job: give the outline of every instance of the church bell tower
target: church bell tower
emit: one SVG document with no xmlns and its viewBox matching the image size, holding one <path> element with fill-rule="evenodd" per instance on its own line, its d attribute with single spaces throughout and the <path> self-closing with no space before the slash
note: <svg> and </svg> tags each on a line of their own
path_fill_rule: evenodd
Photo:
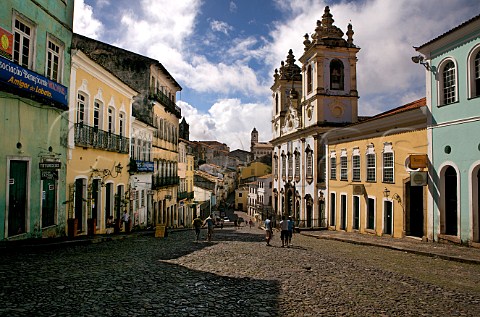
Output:
<svg viewBox="0 0 480 317">
<path fill-rule="evenodd" d="M 303 89 L 302 102 L 304 109 L 306 127 L 320 123 L 336 125 L 356 122 L 358 118 L 358 99 L 356 66 L 357 62 L 357 54 L 360 49 L 353 44 L 353 29 L 351 24 L 347 25 L 346 40 L 342 30 L 334 25 L 334 19 L 327 5 L 321 20 L 317 20 L 317 25 L 313 34 L 304 34 L 304 53 L 299 59 L 302 64 Z"/>
</svg>

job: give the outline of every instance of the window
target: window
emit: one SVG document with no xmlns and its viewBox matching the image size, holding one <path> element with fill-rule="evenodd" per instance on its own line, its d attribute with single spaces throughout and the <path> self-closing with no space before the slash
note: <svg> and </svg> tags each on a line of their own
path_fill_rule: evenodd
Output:
<svg viewBox="0 0 480 317">
<path fill-rule="evenodd" d="M 114 109 L 110 107 L 108 109 L 108 132 L 110 133 L 114 133 Z"/>
<path fill-rule="evenodd" d="M 93 123 L 93 127 L 97 129 L 101 129 L 102 127 L 101 122 L 102 124 L 102 118 L 101 120 L 102 112 L 102 106 L 96 99 L 94 103 Z"/>
<path fill-rule="evenodd" d="M 470 98 L 480 97 L 480 45 L 476 44 L 478 45 L 473 49 L 471 53 L 468 57 L 468 75 L 470 92 L 469 95 Z"/>
<path fill-rule="evenodd" d="M 239 197 L 241 198 L 242 197 L 242 193 L 239 193 Z"/>
<path fill-rule="evenodd" d="M 124 113 L 119 113 L 119 134 L 120 136 L 124 136 L 125 131 L 125 117 Z"/>
<path fill-rule="evenodd" d="M 282 153 L 282 179 L 285 180 L 286 178 L 286 157 L 284 153 Z"/>
<path fill-rule="evenodd" d="M 330 156 L 330 179 L 335 180 L 336 178 L 336 153 L 334 152 L 332 152 Z"/>
<path fill-rule="evenodd" d="M 360 155 L 358 147 L 353 150 L 352 161 L 352 181 L 361 181 L 361 174 Z"/>
<path fill-rule="evenodd" d="M 384 150 L 382 155 L 383 157 L 383 182 L 389 183 L 393 183 L 394 181 L 394 155 L 391 143 L 385 143 L 384 146 Z"/>
<path fill-rule="evenodd" d="M 288 179 L 291 180 L 292 180 L 293 176 L 293 155 L 290 153 L 288 153 Z"/>
<path fill-rule="evenodd" d="M 76 123 L 79 124 L 84 124 L 86 120 L 85 114 L 86 106 L 86 97 L 82 94 L 79 93 L 77 96 L 77 114 Z"/>
<path fill-rule="evenodd" d="M 367 162 L 367 181 L 371 182 L 375 182 L 376 180 L 376 158 L 374 150 L 373 144 L 370 144 L 367 148 L 366 160 Z"/>
<path fill-rule="evenodd" d="M 307 146 L 306 155 L 306 175 L 307 181 L 311 182 L 313 179 L 313 151 L 309 148 L 311 147 Z"/>
<path fill-rule="evenodd" d="M 313 85 L 312 78 L 312 67 L 310 64 L 307 68 L 307 93 L 310 93 L 312 90 Z"/>
<path fill-rule="evenodd" d="M 342 150 L 340 158 L 340 163 L 341 173 L 340 180 L 347 181 L 348 179 L 348 168 L 347 155 L 346 150 Z"/>
<path fill-rule="evenodd" d="M 442 73 L 442 87 L 443 99 L 441 104 L 445 105 L 450 104 L 456 101 L 456 86 L 455 69 L 455 65 L 452 61 L 448 61 L 443 68 Z"/>
<path fill-rule="evenodd" d="M 298 182 L 300 179 L 300 153 L 297 151 L 294 152 L 295 160 L 295 174 L 294 176 L 296 181 Z"/>
<path fill-rule="evenodd" d="M 57 82 L 61 82 L 61 74 L 62 58 L 63 50 L 61 46 L 55 42 L 48 38 L 47 43 L 47 50 L 46 77 Z"/>
<path fill-rule="evenodd" d="M 135 159 L 135 138 L 131 138 L 131 145 L 130 154 L 132 159 Z"/>
<path fill-rule="evenodd" d="M 474 61 L 474 84 L 475 90 L 473 96 L 474 97 L 480 96 L 480 50 L 479 50 L 476 55 Z"/>
<path fill-rule="evenodd" d="M 140 196 L 141 200 L 141 207 L 145 207 L 145 190 L 142 190 L 141 193 L 141 198 Z"/>
<path fill-rule="evenodd" d="M 339 60 L 333 60 L 330 64 L 330 89 L 333 90 L 343 90 L 344 88 L 344 68 L 343 63 Z"/>
<path fill-rule="evenodd" d="M 16 19 L 14 22 L 14 38 L 13 57 L 13 61 L 23 67 L 28 68 L 33 68 L 33 41 L 34 31 L 32 26 L 28 24 L 23 21 Z"/>
</svg>

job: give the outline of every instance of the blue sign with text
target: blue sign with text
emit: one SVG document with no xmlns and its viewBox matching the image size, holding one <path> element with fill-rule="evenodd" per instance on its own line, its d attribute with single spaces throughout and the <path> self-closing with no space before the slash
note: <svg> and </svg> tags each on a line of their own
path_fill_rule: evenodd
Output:
<svg viewBox="0 0 480 317">
<path fill-rule="evenodd" d="M 150 161 L 146 161 L 136 160 L 137 167 L 137 171 L 140 172 L 154 172 L 154 163 Z"/>
<path fill-rule="evenodd" d="M 60 103 L 61 105 L 68 106 L 68 88 L 60 84 L 34 72 L 24 68 L 0 56 L 0 82 L 14 87 L 23 91 L 33 93 L 47 99 Z"/>
</svg>

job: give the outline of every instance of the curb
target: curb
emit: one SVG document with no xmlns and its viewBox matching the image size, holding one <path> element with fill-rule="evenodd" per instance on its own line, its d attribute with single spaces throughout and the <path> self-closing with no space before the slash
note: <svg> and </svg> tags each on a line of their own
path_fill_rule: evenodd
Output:
<svg viewBox="0 0 480 317">
<path fill-rule="evenodd" d="M 406 252 L 418 255 L 436 258 L 439 258 L 445 260 L 463 263 L 469 264 L 480 265 L 480 260 L 464 258 L 431 252 L 426 251 L 422 251 L 413 249 L 400 247 L 396 246 L 379 244 L 371 242 L 358 241 L 354 240 L 336 237 L 324 237 L 311 234 L 299 233 L 305 236 L 320 239 L 336 241 L 354 244 L 358 245 L 373 246 L 384 248 L 396 251 Z"/>
</svg>

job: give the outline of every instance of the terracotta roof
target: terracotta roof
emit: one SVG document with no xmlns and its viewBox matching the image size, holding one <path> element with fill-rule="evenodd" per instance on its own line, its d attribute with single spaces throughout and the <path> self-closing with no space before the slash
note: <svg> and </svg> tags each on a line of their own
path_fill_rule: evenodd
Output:
<svg viewBox="0 0 480 317">
<path fill-rule="evenodd" d="M 367 119 L 361 122 L 364 122 L 393 115 L 407 111 L 425 106 L 426 106 L 426 99 L 425 97 L 420 99 L 401 106 L 387 111 L 374 116 Z"/>
<path fill-rule="evenodd" d="M 480 15 L 478 15 L 474 17 L 455 27 L 439 36 L 433 39 L 417 48 L 416 49 L 417 51 L 430 44 L 450 34 L 467 25 L 475 21 L 480 19 Z"/>
</svg>

